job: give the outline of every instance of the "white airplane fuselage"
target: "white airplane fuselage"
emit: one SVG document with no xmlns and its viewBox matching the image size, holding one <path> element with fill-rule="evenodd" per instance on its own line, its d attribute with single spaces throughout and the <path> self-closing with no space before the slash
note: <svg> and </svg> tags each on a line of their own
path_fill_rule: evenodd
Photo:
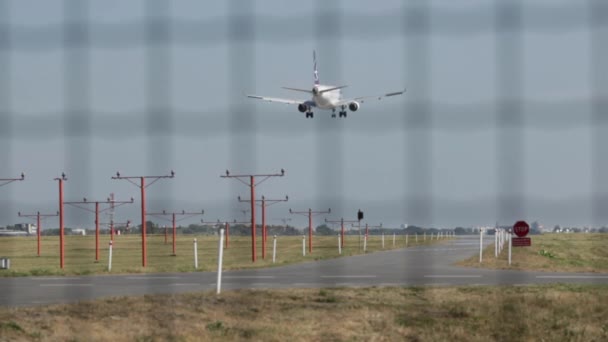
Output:
<svg viewBox="0 0 608 342">
<path fill-rule="evenodd" d="M 340 89 L 337 89 L 323 92 L 323 90 L 335 88 L 334 86 L 324 85 L 316 85 L 313 89 L 313 95 L 312 100 L 318 108 L 323 109 L 335 109 L 342 98 Z"/>
</svg>

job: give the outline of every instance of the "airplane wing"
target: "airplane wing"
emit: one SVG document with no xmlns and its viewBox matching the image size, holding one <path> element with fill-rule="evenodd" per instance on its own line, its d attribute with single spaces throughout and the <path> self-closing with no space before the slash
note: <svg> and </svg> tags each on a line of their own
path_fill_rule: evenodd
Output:
<svg viewBox="0 0 608 342">
<path fill-rule="evenodd" d="M 394 92 L 387 93 L 382 95 L 357 97 L 352 99 L 344 99 L 340 101 L 338 105 L 346 105 L 350 103 L 351 102 L 356 101 L 360 103 L 368 102 L 374 100 L 381 100 L 386 97 L 389 97 L 398 95 L 402 95 L 407 90 L 403 90 Z"/>
<path fill-rule="evenodd" d="M 287 99 L 280 98 L 266 97 L 254 95 L 247 95 L 248 98 L 258 99 L 263 101 L 280 103 L 289 104 L 303 104 L 310 101 L 305 100 Z"/>
</svg>

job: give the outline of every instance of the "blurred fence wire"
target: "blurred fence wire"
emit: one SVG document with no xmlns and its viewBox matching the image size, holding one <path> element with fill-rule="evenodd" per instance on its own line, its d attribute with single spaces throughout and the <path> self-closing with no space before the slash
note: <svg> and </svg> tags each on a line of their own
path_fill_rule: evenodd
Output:
<svg viewBox="0 0 608 342">
<path fill-rule="evenodd" d="M 146 140 L 144 153 L 148 170 L 166 170 L 173 162 L 178 138 L 228 137 L 230 158 L 236 171 L 255 170 L 259 135 L 296 136 L 313 132 L 312 146 L 316 176 L 314 209 L 330 208 L 338 215 L 346 210 L 342 175 L 347 173 L 344 136 L 348 133 L 402 134 L 402 146 L 390 146 L 385 149 L 405 159 L 399 208 L 409 223 L 424 225 L 434 222 L 439 203 L 433 195 L 434 133 L 493 130 L 495 141 L 482 143 L 495 146 L 495 169 L 486 170 L 496 176 L 495 218 L 502 223 L 525 217 L 527 212 L 524 135 L 527 129 L 556 129 L 579 127 L 587 130 L 591 138 L 591 184 L 589 220 L 597 224 L 608 224 L 608 126 L 608 1 L 536 1 L 510 0 L 480 1 L 478 6 L 435 1 L 402 1 L 400 10 L 370 13 L 353 10 L 350 1 L 314 1 L 311 12 L 273 16 L 257 10 L 263 1 L 225 0 L 226 15 L 181 17 L 171 13 L 174 2 L 162 0 L 141 1 L 131 19 L 97 20 L 92 1 L 68 0 L 53 2 L 60 12 L 59 21 L 36 25 L 20 23 L 15 17 L 16 0 L 0 0 L 0 177 L 15 175 L 22 170 L 14 161 L 27 157 L 19 150 L 22 141 L 60 141 L 66 157 L 65 170 L 76 170 L 83 175 L 70 181 L 65 198 L 79 198 L 91 188 L 89 181 L 95 172 L 93 151 L 96 139 L 112 139 L 128 136 Z M 240 95 L 243 89 L 256 89 L 255 55 L 259 44 L 293 44 L 300 41 L 310 42 L 323 53 L 323 70 L 333 70 L 332 78 L 341 80 L 339 64 L 345 56 L 340 43 L 351 38 L 367 42 L 388 38 L 403 40 L 387 54 L 399 52 L 405 57 L 401 66 L 403 84 L 416 88 L 415 95 L 406 94 L 405 107 L 387 101 L 386 110 L 398 114 L 379 118 L 364 114 L 346 126 L 317 117 L 302 128 L 303 117 L 288 116 L 289 122 L 269 120 L 255 112 L 255 107 L 240 100 L 223 105 L 194 107 L 174 101 L 175 48 L 226 47 L 225 92 Z M 524 64 L 525 38 L 533 34 L 562 35 L 582 32 L 587 35 L 590 47 L 588 65 L 590 95 L 582 98 L 539 98 L 527 90 Z M 433 92 L 434 39 L 482 36 L 490 36 L 493 43 L 495 99 L 455 104 L 444 101 Z M 138 66 L 143 69 L 143 105 L 126 110 L 104 110 L 94 103 L 95 84 L 90 67 L 103 51 L 127 51 L 138 49 Z M 23 113 L 14 105 L 17 94 L 14 67 L 24 56 L 50 55 L 60 60 L 61 68 L 53 94 L 59 94 L 61 107 L 35 113 Z M 8 186 L 0 189 L 0 218 L 13 217 L 17 210 L 13 199 L 19 187 Z M 156 191 L 165 195 L 168 203 L 176 200 L 168 182 L 160 182 Z M 46 75 L 33 73 L 28 75 L 28 82 L 36 83 Z M 411 260 L 403 260 L 403 273 L 416 267 Z M 230 183 L 234 195 L 243 191 L 242 184 Z M 31 14 L 37 11 L 36 2 L 29 2 Z M 197 157 L 203 159 L 207 151 L 202 150 Z M 205 79 L 200 82 L 215 82 L 219 80 Z M 233 218 L 241 217 L 236 209 Z"/>
<path fill-rule="evenodd" d="M 228 91 L 237 94 L 244 89 L 254 89 L 255 80 L 254 63 L 256 44 L 265 42 L 286 43 L 297 41 L 312 41 L 325 52 L 324 64 L 329 70 L 343 59 L 339 43 L 345 39 L 373 40 L 383 38 L 402 38 L 407 59 L 403 62 L 403 75 L 416 86 L 418 96 L 407 100 L 405 108 L 387 107 L 404 114 L 380 120 L 369 118 L 349 128 L 356 131 L 403 132 L 403 151 L 408 161 L 404 177 L 403 206 L 410 222 L 431 222 L 433 213 L 432 180 L 432 132 L 496 128 L 497 220 L 508 220 L 525 215 L 523 131 L 528 127 L 555 128 L 577 126 L 588 128 L 592 138 L 593 154 L 592 197 L 594 222 L 608 222 L 608 160 L 605 150 L 608 80 L 606 64 L 608 57 L 608 2 L 599 0 L 568 2 L 524 2 L 520 0 L 485 2 L 478 6 L 441 6 L 431 1 L 403 1 L 401 10 L 370 14 L 351 10 L 347 1 L 314 1 L 313 12 L 281 16 L 256 13 L 257 1 L 227 1 L 227 15 L 202 19 L 181 18 L 171 14 L 171 2 L 155 0 L 141 2 L 141 19 L 98 23 L 90 1 L 67 0 L 55 2 L 64 14 L 59 24 L 23 25 L 11 19 L 14 1 L 0 1 L 0 163 L 0 172 L 8 173 L 20 166 L 11 164 L 21 139 L 63 139 L 68 161 L 66 167 L 90 175 L 92 171 L 92 140 L 97 137 L 141 136 L 147 140 L 147 158 L 150 169 L 164 169 L 171 161 L 176 138 L 222 135 L 231 136 L 231 153 L 237 167 L 251 169 L 255 164 L 256 134 L 282 130 L 281 123 L 267 122 L 261 125 L 251 106 L 240 103 L 228 104 L 222 108 L 187 108 L 172 101 L 172 46 L 203 47 L 224 45 L 228 47 Z M 523 61 L 525 35 L 539 33 L 560 35 L 580 31 L 588 32 L 591 46 L 589 65 L 592 93 L 589 98 L 542 100 L 525 91 Z M 431 42 L 435 37 L 465 37 L 491 34 L 495 43 L 496 101 L 448 105 L 432 93 L 431 75 L 433 68 Z M 134 47 L 143 48 L 145 106 L 127 112 L 100 113 L 92 104 L 91 63 L 97 51 L 130 49 Z M 14 94 L 12 68 L 17 54 L 41 54 L 46 52 L 61 53 L 63 80 L 56 85 L 62 88 L 64 108 L 58 113 L 39 113 L 25 117 L 11 107 Z M 320 177 L 316 186 L 320 207 L 339 205 L 343 189 L 339 179 L 344 170 L 342 127 L 329 126 L 318 120 L 315 135 L 317 176 L 331 169 L 330 176 Z M 90 186 L 83 182 L 70 185 L 76 197 Z M 10 203 L 1 209 L 0 217 L 14 211 Z M 2 189 L 10 197 L 15 189 Z"/>
</svg>

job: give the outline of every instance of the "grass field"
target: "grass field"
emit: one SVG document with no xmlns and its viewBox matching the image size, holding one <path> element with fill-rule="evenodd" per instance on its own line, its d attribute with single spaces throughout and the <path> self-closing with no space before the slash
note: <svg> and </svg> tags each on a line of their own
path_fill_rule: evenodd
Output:
<svg viewBox="0 0 608 342">
<path fill-rule="evenodd" d="M 36 256 L 36 237 L 0 237 L 0 257 L 11 257 L 11 270 L 0 270 L 0 276 L 107 274 L 109 235 L 101 235 L 100 240 L 100 253 L 99 262 L 95 262 L 95 236 L 66 236 L 65 249 L 65 267 L 62 271 L 59 266 L 59 248 L 58 237 L 42 237 L 41 257 Z M 194 260 L 193 239 L 198 238 L 198 249 L 199 271 L 215 271 L 217 267 L 218 236 L 177 235 L 176 246 L 176 256 L 172 256 L 172 242 L 170 234 L 166 244 L 164 235 L 147 235 L 147 267 L 141 267 L 141 235 L 122 235 L 115 237 L 112 261 L 112 273 L 129 273 L 182 272 L 195 271 Z M 257 260 L 254 264 L 251 259 L 251 237 L 231 236 L 228 249 L 224 252 L 224 269 L 233 269 L 259 268 L 339 257 L 337 236 L 313 236 L 313 254 L 308 254 L 308 241 L 306 241 L 306 256 L 302 257 L 302 236 L 277 236 L 277 264 L 272 264 L 272 237 L 268 237 L 266 258 L 262 259 L 262 238 L 257 238 Z M 358 236 L 346 236 L 345 247 L 342 251 L 342 256 L 361 254 Z M 406 247 L 406 235 L 396 236 L 395 247 L 392 246 L 392 235 L 385 237 L 385 250 Z M 367 246 L 367 253 L 382 250 L 381 237 L 370 235 Z M 416 243 L 414 236 L 409 236 L 407 243 L 411 246 L 438 243 L 446 240 L 432 240 L 427 236 L 425 242 L 420 235 Z"/>
<path fill-rule="evenodd" d="M 532 242 L 532 247 L 512 247 L 512 265 L 508 266 L 508 246 L 505 247 L 499 257 L 495 259 L 494 244 L 484 249 L 482 265 L 480 264 L 478 254 L 458 264 L 462 266 L 502 269 L 536 270 L 541 271 L 586 272 L 608 272 L 608 234 L 545 234 L 531 236 Z M 493 240 L 494 236 L 485 237 Z"/>
<path fill-rule="evenodd" d="M 398 288 L 353 288 L 278 290 L 242 290 L 225 292 L 219 297 L 210 292 L 191 294 L 114 298 L 74 304 L 27 308 L 0 308 L 0 340 L 105 341 L 210 341 L 241 340 L 278 341 L 557 341 L 608 341 L 608 286 L 553 285 L 522 287 L 466 287 L 446 288 L 420 287 Z"/>
</svg>

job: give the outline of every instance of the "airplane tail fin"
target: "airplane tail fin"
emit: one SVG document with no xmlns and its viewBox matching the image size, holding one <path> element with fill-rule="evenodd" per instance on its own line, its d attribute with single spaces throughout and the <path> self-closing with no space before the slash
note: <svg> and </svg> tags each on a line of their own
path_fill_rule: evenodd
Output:
<svg viewBox="0 0 608 342">
<path fill-rule="evenodd" d="M 314 83 L 315 85 L 319 85 L 320 84 L 317 67 L 316 52 L 317 51 L 313 50 L 313 67 Z"/>
</svg>

